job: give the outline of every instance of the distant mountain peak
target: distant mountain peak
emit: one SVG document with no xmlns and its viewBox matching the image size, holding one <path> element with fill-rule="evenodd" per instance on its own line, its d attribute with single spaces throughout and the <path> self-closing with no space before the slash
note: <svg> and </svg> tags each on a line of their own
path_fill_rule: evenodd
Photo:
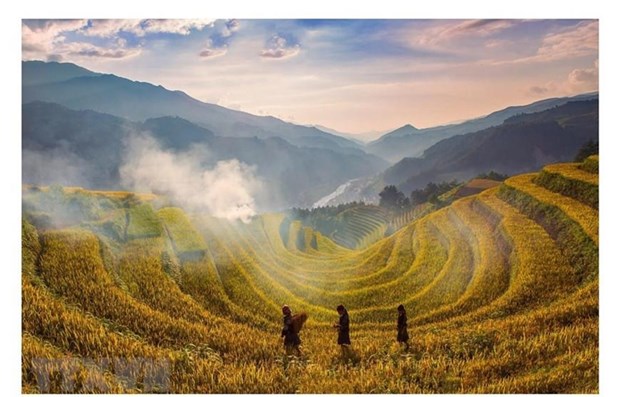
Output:
<svg viewBox="0 0 620 397">
<path fill-rule="evenodd" d="M 405 124 L 405 125 L 401 127 L 394 131 L 394 132 L 401 131 L 420 131 L 420 130 L 411 124 Z"/>
<path fill-rule="evenodd" d="M 410 124 L 406 124 L 392 131 L 385 134 L 379 138 L 376 142 L 380 142 L 388 138 L 398 138 L 414 134 L 420 133 L 421 130 Z"/>
</svg>

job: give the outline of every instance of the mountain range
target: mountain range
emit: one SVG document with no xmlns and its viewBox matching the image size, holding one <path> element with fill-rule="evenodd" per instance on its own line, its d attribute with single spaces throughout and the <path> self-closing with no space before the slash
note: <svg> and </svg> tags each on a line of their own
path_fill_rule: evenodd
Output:
<svg viewBox="0 0 620 397">
<path fill-rule="evenodd" d="M 397 162 L 406 157 L 420 157 L 427 148 L 442 140 L 456 135 L 460 135 L 478 131 L 501 124 L 510 117 L 520 114 L 534 113 L 562 105 L 570 101 L 594 99 L 598 97 L 598 92 L 571 97 L 551 98 L 535 102 L 531 104 L 520 106 L 512 106 L 492 113 L 483 117 L 455 124 L 422 129 L 418 129 L 408 124 L 384 135 L 367 145 L 366 150 L 393 163 Z"/>
<path fill-rule="evenodd" d="M 154 138 L 163 151 L 181 154 L 197 146 L 203 146 L 209 154 L 200 159 L 205 169 L 213 166 L 217 161 L 235 159 L 251 166 L 255 166 L 258 177 L 268 185 L 258 203 L 263 210 L 284 208 L 292 206 L 306 206 L 333 190 L 344 181 L 378 172 L 386 167 L 382 160 L 362 153 L 340 153 L 327 149 L 308 147 L 298 147 L 279 137 L 264 138 L 222 137 L 207 129 L 182 118 L 169 116 L 148 119 L 143 122 L 137 122 L 90 110 L 72 110 L 58 104 L 36 101 L 22 105 L 23 131 L 22 137 L 23 159 L 23 183 L 78 185 L 90 188 L 118 189 L 123 187 L 119 172 L 132 150 L 126 143 L 131 136 L 147 135 Z"/>
<path fill-rule="evenodd" d="M 328 149 L 339 153 L 365 155 L 361 145 L 348 139 L 327 133 L 316 128 L 301 126 L 286 122 L 271 116 L 258 116 L 199 101 L 180 91 L 171 91 L 159 85 L 135 81 L 109 74 L 94 73 L 72 64 L 31 61 L 22 63 L 22 103 L 40 101 L 57 103 L 74 110 L 92 110 L 124 118 L 133 121 L 139 121 L 164 116 L 178 116 L 212 131 L 217 135 L 231 137 L 253 137 L 264 138 L 279 137 L 296 146 Z"/>
<path fill-rule="evenodd" d="M 524 172 L 550 162 L 571 158 L 578 147 L 590 138 L 598 139 L 598 93 L 586 94 L 570 98 L 553 98 L 522 106 L 513 106 L 476 119 L 457 124 L 421 129 L 408 124 L 386 134 L 366 145 L 360 140 L 324 127 L 295 125 L 270 116 L 258 116 L 199 101 L 180 91 L 169 90 L 161 86 L 96 72 L 68 63 L 22 61 L 23 183 L 52 184 L 78 184 L 91 188 L 122 189 L 120 169 L 127 158 L 127 139 L 136 135 L 150 135 L 164 150 L 180 154 L 196 146 L 207 148 L 210 156 L 201 160 L 204 167 L 212 167 L 217 161 L 236 159 L 255 168 L 258 177 L 266 183 L 266 194 L 259 201 L 263 210 L 356 200 L 376 201 L 378 192 L 387 184 L 395 184 L 405 191 L 422 186 L 428 181 L 459 179 L 492 170 L 505 173 Z M 564 109 L 579 110 L 579 119 Z M 590 113 L 585 113 L 587 106 L 578 106 L 573 103 L 588 103 Z M 563 118 L 555 117 L 560 108 Z"/>
<path fill-rule="evenodd" d="M 378 193 L 387 185 L 395 185 L 407 195 L 413 190 L 424 187 L 427 183 L 457 180 L 467 180 L 479 174 L 494 171 L 509 175 L 533 171 L 547 164 L 557 162 L 572 161 L 581 146 L 589 140 L 598 141 L 598 98 L 572 101 L 540 112 L 514 115 L 506 120 L 500 125 L 484 129 L 480 131 L 451 137 L 443 140 L 426 149 L 421 157 L 411 157 L 403 159 L 380 174 L 347 182 L 336 189 L 337 194 L 331 193 L 328 200 L 323 199 L 319 201 L 322 205 L 334 205 L 351 201 L 378 202 Z"/>
</svg>

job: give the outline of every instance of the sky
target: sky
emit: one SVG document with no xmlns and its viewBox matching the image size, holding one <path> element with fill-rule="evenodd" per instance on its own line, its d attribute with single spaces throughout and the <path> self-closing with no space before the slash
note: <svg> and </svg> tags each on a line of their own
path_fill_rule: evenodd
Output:
<svg viewBox="0 0 620 397">
<path fill-rule="evenodd" d="M 511 105 L 525 104 L 544 98 L 573 95 L 598 90 L 598 20 L 520 19 L 445 20 L 351 19 L 175 19 L 114 19 L 34 20 L 25 18 L 22 22 L 22 59 L 71 62 L 98 72 L 110 73 L 183 91 L 200 100 L 259 115 L 270 115 L 299 124 L 319 125 L 350 133 L 389 131 L 407 123 L 422 128 L 475 118 Z"/>
</svg>

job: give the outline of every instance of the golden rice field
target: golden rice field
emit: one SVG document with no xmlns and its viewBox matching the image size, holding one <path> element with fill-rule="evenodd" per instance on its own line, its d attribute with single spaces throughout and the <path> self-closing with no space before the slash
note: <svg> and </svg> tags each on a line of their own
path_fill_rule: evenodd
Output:
<svg viewBox="0 0 620 397">
<path fill-rule="evenodd" d="M 598 393 L 598 295 L 598 156 L 579 164 L 550 165 L 538 173 L 513 176 L 500 185 L 427 214 L 418 214 L 388 237 L 377 238 L 388 226 L 356 213 L 343 238 L 373 235 L 352 250 L 278 213 L 261 214 L 245 225 L 169 207 L 157 208 L 144 199 L 129 204 L 109 195 L 88 220 L 55 223 L 24 210 L 22 229 L 22 392 L 32 393 Z M 280 336 L 282 304 L 310 316 L 302 332 L 302 357 L 285 356 Z M 336 305 L 346 305 L 351 319 L 352 354 L 342 357 L 332 324 L 337 321 Z M 410 349 L 406 352 L 396 341 L 397 305 L 405 305 L 409 320 Z M 31 201 L 46 191 L 30 191 L 23 198 Z M 64 191 L 70 197 L 81 190 Z"/>
</svg>

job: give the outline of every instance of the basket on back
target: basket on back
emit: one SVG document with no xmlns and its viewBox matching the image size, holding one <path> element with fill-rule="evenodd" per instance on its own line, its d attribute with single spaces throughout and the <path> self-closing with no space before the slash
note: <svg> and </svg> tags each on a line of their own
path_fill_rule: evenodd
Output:
<svg viewBox="0 0 620 397">
<path fill-rule="evenodd" d="M 308 317 L 306 313 L 305 312 L 301 312 L 292 316 L 292 327 L 293 331 L 295 334 L 299 333 L 302 328 Z"/>
</svg>

